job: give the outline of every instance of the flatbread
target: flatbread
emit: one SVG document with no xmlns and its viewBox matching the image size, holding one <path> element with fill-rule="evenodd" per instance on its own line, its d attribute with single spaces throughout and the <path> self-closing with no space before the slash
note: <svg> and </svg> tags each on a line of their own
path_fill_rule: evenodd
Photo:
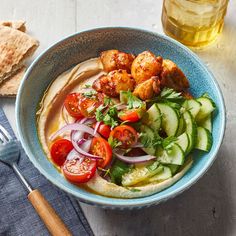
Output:
<svg viewBox="0 0 236 236">
<path fill-rule="evenodd" d="M 16 73 L 9 78 L 3 81 L 0 85 L 0 97 L 15 97 L 17 93 L 20 83 L 25 73 L 26 69 L 25 65 L 24 67 L 23 65 Z"/>
<path fill-rule="evenodd" d="M 24 32 L 26 32 L 26 30 L 25 21 L 20 20 L 18 21 L 0 21 L 0 26 L 5 26 L 10 27 L 17 30 Z"/>
<path fill-rule="evenodd" d="M 25 60 L 32 55 L 37 48 L 39 44 L 39 42 L 35 39 L 28 35 L 18 30 L 5 26 L 0 26 L 0 83 L 11 76 L 11 75 L 15 74 L 15 72 L 21 68 Z"/>
</svg>

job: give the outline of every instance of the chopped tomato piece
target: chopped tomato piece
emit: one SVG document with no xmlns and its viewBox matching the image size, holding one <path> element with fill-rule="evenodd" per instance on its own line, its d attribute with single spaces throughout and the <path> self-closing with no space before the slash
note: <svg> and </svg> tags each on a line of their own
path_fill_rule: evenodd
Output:
<svg viewBox="0 0 236 236">
<path fill-rule="evenodd" d="M 122 143 L 120 147 L 127 148 L 133 145 L 137 142 L 138 136 L 137 132 L 136 131 L 133 127 L 126 125 L 121 125 L 116 127 L 111 131 L 110 136 L 111 137 L 114 139 L 116 139 Z"/>
<path fill-rule="evenodd" d="M 50 149 L 50 151 L 51 157 L 54 163 L 59 166 L 62 166 L 65 161 L 67 156 L 72 149 L 73 149 L 73 145 L 72 144 L 69 140 L 65 139 L 57 139 L 52 145 Z"/>
<path fill-rule="evenodd" d="M 92 97 L 87 97 L 83 95 L 81 95 L 79 102 L 79 107 L 81 112 L 84 117 L 94 117 L 96 109 L 101 105 L 103 104 L 103 98 L 104 98 L 103 94 L 97 93 L 97 94 L 90 96 Z"/>
<path fill-rule="evenodd" d="M 94 137 L 90 149 L 90 153 L 93 153 L 91 154 L 96 155 L 102 157 L 103 159 L 97 161 L 97 165 L 102 168 L 103 168 L 109 164 L 112 158 L 112 151 L 111 147 L 108 142 L 104 139 L 100 137 Z"/>
<path fill-rule="evenodd" d="M 111 127 L 110 126 L 103 123 L 102 123 L 99 125 L 98 132 L 100 134 L 107 139 L 108 139 L 111 131 Z M 96 124 L 96 122 L 93 126 L 94 129 Z"/>
<path fill-rule="evenodd" d="M 131 110 L 127 110 L 121 111 L 118 115 L 118 117 L 123 121 L 134 122 L 138 122 L 136 121 L 140 120 L 141 116 L 141 111 L 140 113 L 139 109 L 129 109 Z"/>
<path fill-rule="evenodd" d="M 64 102 L 64 105 L 68 113 L 73 117 L 77 119 L 81 118 L 84 116 L 81 113 L 79 106 L 80 93 L 70 93 L 72 94 L 68 94 Z"/>
<path fill-rule="evenodd" d="M 94 176 L 96 169 L 96 160 L 90 158 L 84 157 L 83 159 L 79 159 L 67 160 L 64 164 L 62 168 L 63 173 L 66 179 L 71 182 L 76 183 L 84 183 L 88 181 Z"/>
</svg>

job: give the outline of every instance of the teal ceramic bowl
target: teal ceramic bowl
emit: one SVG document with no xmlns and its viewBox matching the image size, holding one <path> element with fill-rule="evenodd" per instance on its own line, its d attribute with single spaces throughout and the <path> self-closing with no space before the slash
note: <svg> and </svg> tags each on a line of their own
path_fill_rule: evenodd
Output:
<svg viewBox="0 0 236 236">
<path fill-rule="evenodd" d="M 29 158 L 36 168 L 49 180 L 61 189 L 77 198 L 80 201 L 107 208 L 117 208 L 121 209 L 130 208 L 139 208 L 156 204 L 174 197 L 190 187 L 207 171 L 214 161 L 223 139 L 225 128 L 225 107 L 221 91 L 213 75 L 195 54 L 185 47 L 176 41 L 168 37 L 159 34 L 138 29 L 117 27 L 115 28 L 100 28 L 74 34 L 53 45 L 41 54 L 30 66 L 21 84 L 17 98 L 16 105 L 16 117 L 19 136 L 23 146 Z M 213 146 L 209 153 L 194 152 L 194 163 L 192 168 L 176 183 L 170 187 L 160 192 L 147 197 L 132 199 L 115 199 L 94 194 L 86 191 L 70 183 L 64 179 L 47 159 L 40 145 L 36 128 L 36 112 L 40 101 L 45 91 L 51 82 L 60 74 L 75 65 L 90 58 L 98 56 L 100 52 L 109 49 L 116 49 L 137 54 L 145 50 L 150 50 L 156 54 L 174 61 L 183 71 L 190 81 L 191 87 L 191 92 L 194 96 L 198 96 L 207 91 L 217 105 L 217 111 L 215 114 L 213 124 Z"/>
</svg>

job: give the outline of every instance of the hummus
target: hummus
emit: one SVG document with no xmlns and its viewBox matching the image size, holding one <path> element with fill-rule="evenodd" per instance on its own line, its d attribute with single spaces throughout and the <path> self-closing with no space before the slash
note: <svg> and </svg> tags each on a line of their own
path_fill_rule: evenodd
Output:
<svg viewBox="0 0 236 236">
<path fill-rule="evenodd" d="M 85 84 L 90 84 L 104 73 L 102 64 L 99 58 L 94 58 L 81 63 L 60 75 L 49 87 L 45 93 L 40 104 L 40 108 L 37 114 L 38 116 L 38 135 L 44 151 L 50 160 L 50 153 L 49 148 L 51 144 L 50 136 L 66 124 L 66 119 L 73 119 L 63 112 L 63 102 L 68 93 L 82 91 Z M 192 160 L 189 160 L 180 172 L 179 172 L 171 178 L 159 183 L 155 183 L 147 184 L 142 186 L 126 188 L 107 181 L 101 177 L 96 173 L 94 177 L 85 184 L 83 184 L 84 186 L 92 191 L 105 196 L 119 198 L 134 198 L 147 196 L 163 190 L 164 189 L 170 186 L 180 179 L 192 165 Z M 69 137 L 69 133 L 65 133 L 64 138 Z"/>
</svg>

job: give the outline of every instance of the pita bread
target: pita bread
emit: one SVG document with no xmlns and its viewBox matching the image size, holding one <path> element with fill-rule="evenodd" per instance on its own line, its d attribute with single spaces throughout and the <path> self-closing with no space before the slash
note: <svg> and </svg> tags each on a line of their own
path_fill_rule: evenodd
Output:
<svg viewBox="0 0 236 236">
<path fill-rule="evenodd" d="M 37 40 L 26 34 L 18 30 L 5 26 L 0 26 L 0 83 L 11 76 L 13 74 L 19 69 L 22 67 L 23 63 L 28 57 L 32 55 L 37 48 L 39 44 Z"/>
<path fill-rule="evenodd" d="M 26 31 L 25 21 L 19 20 L 21 21 L 0 21 L 0 26 L 5 26 L 10 27 L 17 30 L 24 32 Z"/>
<path fill-rule="evenodd" d="M 8 97 L 12 97 L 16 96 L 20 83 L 23 77 L 26 70 L 26 67 L 24 66 L 21 67 L 16 73 L 9 78 L 3 81 L 0 85 L 0 98 L 1 96 Z"/>
</svg>

